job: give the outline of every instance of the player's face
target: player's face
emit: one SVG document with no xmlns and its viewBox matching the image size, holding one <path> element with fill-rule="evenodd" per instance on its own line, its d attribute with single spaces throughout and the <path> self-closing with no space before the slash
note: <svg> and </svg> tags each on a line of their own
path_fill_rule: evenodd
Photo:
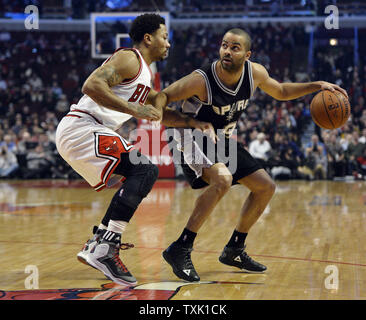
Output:
<svg viewBox="0 0 366 320">
<path fill-rule="evenodd" d="M 160 61 L 166 58 L 167 58 L 169 52 L 170 44 L 168 38 L 168 33 L 165 25 L 161 24 L 159 29 L 155 31 L 153 35 L 152 34 L 153 40 L 153 45 L 152 50 L 153 48 L 154 56 L 156 61 Z"/>
<path fill-rule="evenodd" d="M 250 55 L 250 51 L 246 51 L 245 46 L 245 41 L 243 36 L 238 35 L 230 33 L 226 33 L 222 41 L 219 53 L 220 53 L 220 61 L 221 65 L 224 70 L 234 72 L 242 69 L 244 63 L 246 59 L 248 59 Z"/>
</svg>

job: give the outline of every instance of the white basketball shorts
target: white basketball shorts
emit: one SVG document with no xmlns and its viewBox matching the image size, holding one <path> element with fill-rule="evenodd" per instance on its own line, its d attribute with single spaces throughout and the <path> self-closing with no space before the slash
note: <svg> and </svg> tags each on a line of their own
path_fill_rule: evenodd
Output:
<svg viewBox="0 0 366 320">
<path fill-rule="evenodd" d="M 110 187 L 125 178 L 120 175 L 112 174 L 120 162 L 120 154 L 129 152 L 135 147 L 114 131 L 102 125 L 98 120 L 84 112 L 78 111 L 70 111 L 60 122 L 57 128 L 56 135 L 56 144 L 58 152 L 67 163 L 93 187 L 96 191 L 100 191 L 106 187 Z"/>
</svg>

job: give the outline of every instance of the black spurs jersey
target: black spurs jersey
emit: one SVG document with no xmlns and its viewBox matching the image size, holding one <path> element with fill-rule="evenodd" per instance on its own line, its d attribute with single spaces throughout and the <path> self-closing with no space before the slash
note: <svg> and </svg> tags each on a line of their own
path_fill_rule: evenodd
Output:
<svg viewBox="0 0 366 320">
<path fill-rule="evenodd" d="M 244 65 L 241 77 L 237 85 L 236 89 L 232 90 L 226 87 L 220 80 L 216 72 L 215 67 L 218 61 L 205 65 L 200 69 L 194 70 L 203 76 L 205 80 L 207 93 L 207 102 L 203 102 L 197 97 L 193 97 L 182 102 L 182 112 L 188 114 L 193 115 L 196 119 L 201 121 L 210 122 L 216 130 L 222 129 L 227 137 L 231 135 L 236 126 L 237 121 L 247 105 L 249 98 L 253 95 L 254 85 L 251 62 L 247 60 Z"/>
</svg>

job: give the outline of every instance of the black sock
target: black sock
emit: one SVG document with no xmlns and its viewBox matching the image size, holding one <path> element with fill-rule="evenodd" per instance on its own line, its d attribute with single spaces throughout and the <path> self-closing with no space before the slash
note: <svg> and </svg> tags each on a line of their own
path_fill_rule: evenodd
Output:
<svg viewBox="0 0 366 320">
<path fill-rule="evenodd" d="M 184 247 L 188 248 L 193 246 L 193 243 L 197 233 L 191 231 L 185 228 L 180 236 L 176 242 L 177 243 L 178 243 Z"/>
<path fill-rule="evenodd" d="M 244 243 L 247 236 L 247 233 L 242 233 L 235 230 L 234 231 L 227 245 L 229 247 L 233 247 L 242 248 L 244 247 Z"/>
</svg>

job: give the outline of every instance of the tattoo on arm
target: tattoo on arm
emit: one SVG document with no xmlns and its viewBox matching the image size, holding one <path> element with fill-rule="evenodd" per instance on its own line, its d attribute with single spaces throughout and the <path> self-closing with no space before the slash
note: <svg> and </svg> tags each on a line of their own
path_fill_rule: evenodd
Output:
<svg viewBox="0 0 366 320">
<path fill-rule="evenodd" d="M 105 65 L 100 68 L 100 69 L 96 74 L 96 76 L 104 81 L 106 81 L 109 87 L 112 87 L 122 82 L 123 80 L 123 78 L 116 72 L 115 68 L 109 65 Z"/>
</svg>

